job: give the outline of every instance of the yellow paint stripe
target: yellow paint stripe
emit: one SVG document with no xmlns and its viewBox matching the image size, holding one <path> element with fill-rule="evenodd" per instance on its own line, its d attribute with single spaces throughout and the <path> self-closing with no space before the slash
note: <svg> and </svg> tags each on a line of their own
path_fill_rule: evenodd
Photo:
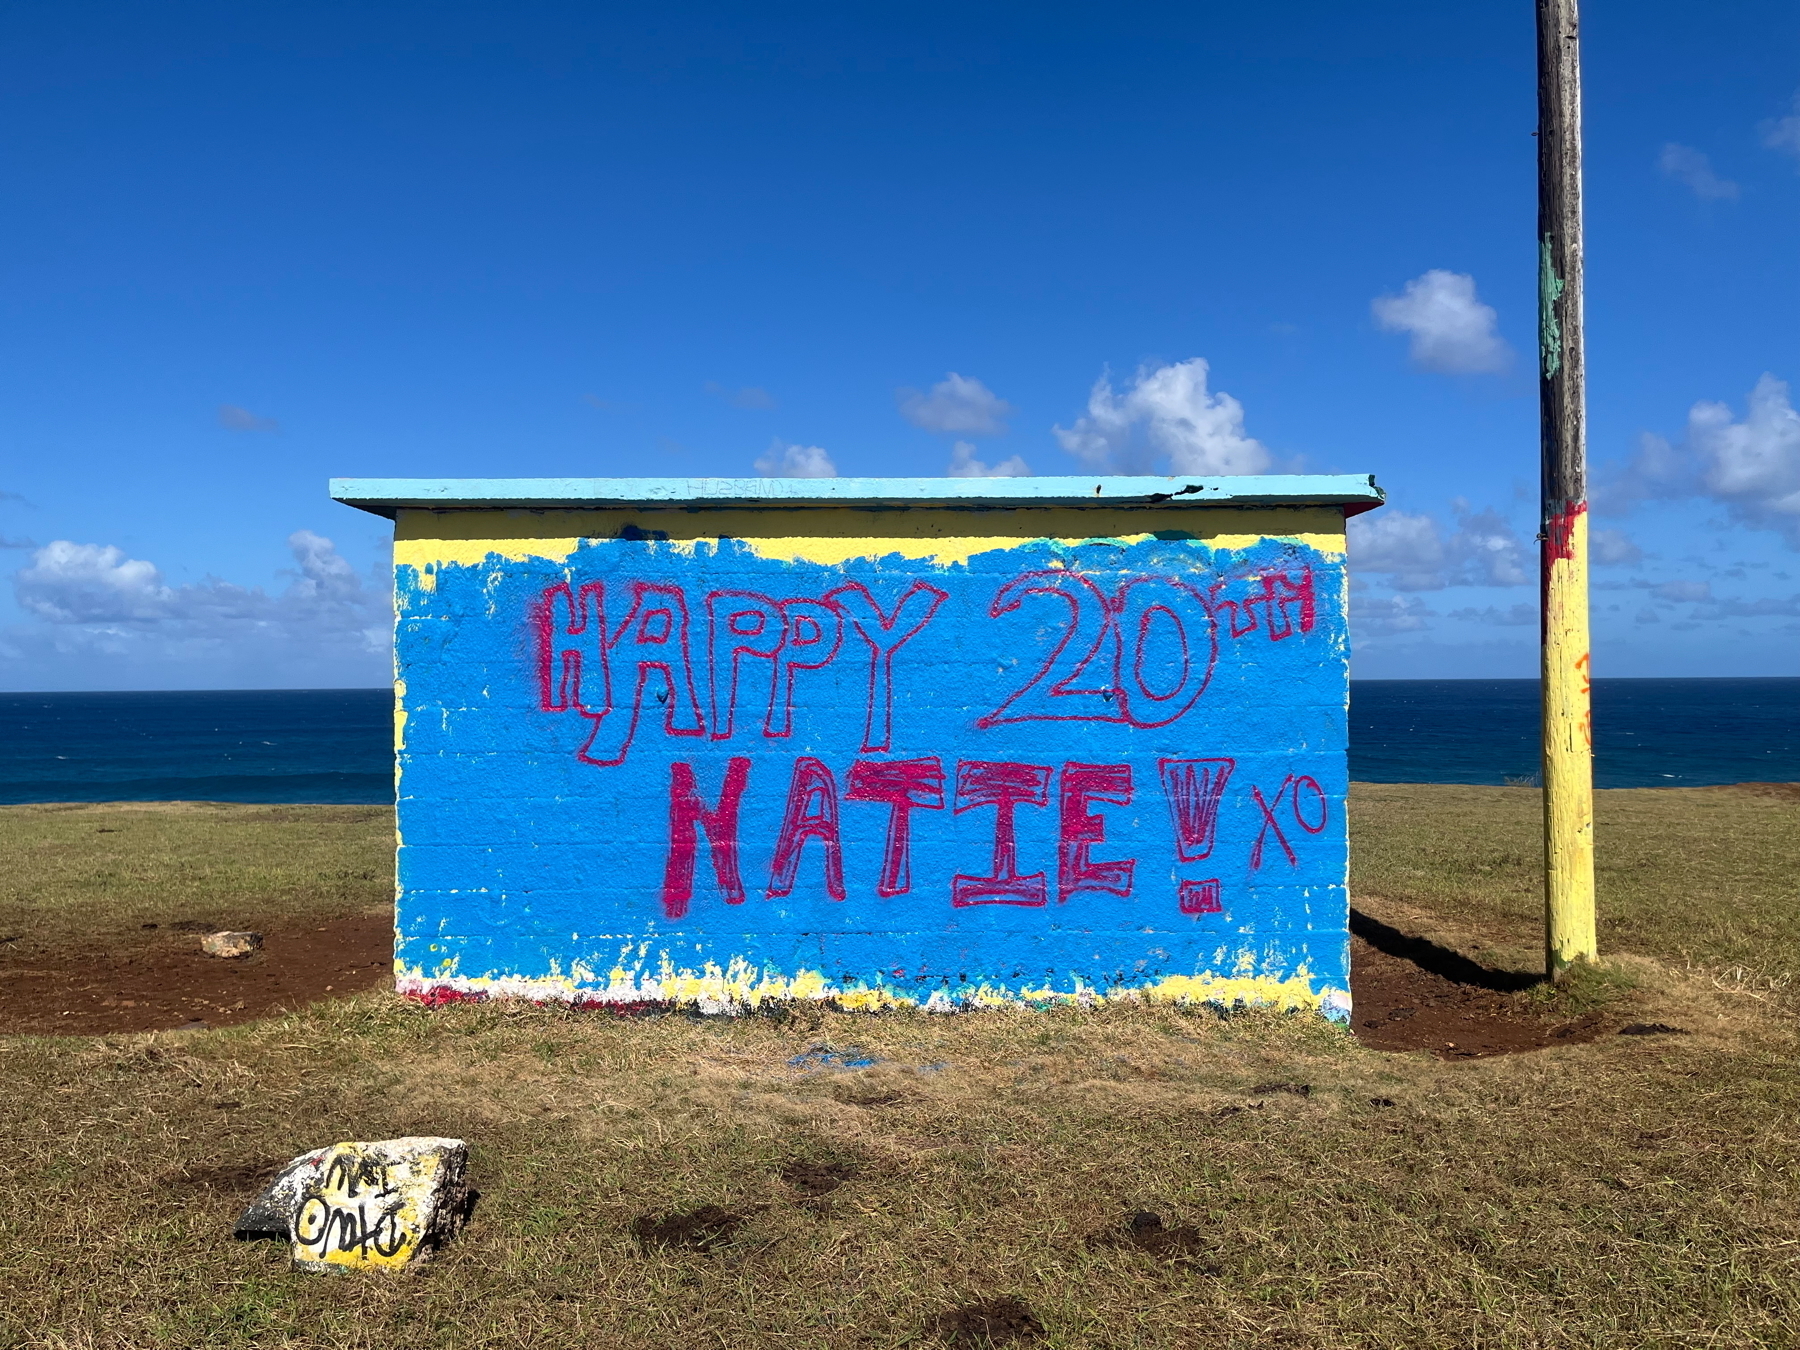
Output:
<svg viewBox="0 0 1800 1350">
<path fill-rule="evenodd" d="M 711 962 L 698 972 L 664 965 L 656 977 L 634 976 L 624 969 L 613 969 L 603 985 L 585 968 L 547 978 L 458 976 L 446 970 L 431 976 L 421 967 L 399 967 L 398 989 L 403 993 L 422 994 L 447 987 L 463 993 L 546 1002 L 668 1002 L 694 1004 L 709 1012 L 732 1012 L 787 1000 L 831 1000 L 845 1007 L 862 1010 L 931 1006 L 939 1000 L 913 998 L 886 987 L 837 988 L 821 971 L 805 970 L 790 976 L 773 975 L 738 958 L 723 968 Z M 1287 1010 L 1348 1009 L 1348 992 L 1330 988 L 1316 993 L 1304 968 L 1287 977 L 1248 974 L 1171 976 L 1141 987 L 1104 991 L 1011 990 L 986 984 L 958 992 L 957 1000 L 966 1006 L 1011 1007 L 1043 1003 L 1088 1003 L 1140 1000 L 1162 1003 L 1254 1004 Z"/>
<path fill-rule="evenodd" d="M 396 519 L 395 562 L 417 569 L 421 589 L 434 590 L 436 565 L 476 565 L 489 558 L 567 560 L 585 542 L 615 539 L 635 529 L 685 549 L 726 538 L 741 541 L 759 557 L 825 565 L 892 556 L 962 565 L 978 554 L 1046 539 L 1075 543 L 1091 540 L 1143 541 L 1158 530 L 1187 531 L 1210 548 L 1245 549 L 1272 537 L 1298 542 L 1336 559 L 1344 552 L 1344 521 L 1339 508 L 1178 508 L 1124 509 L 1024 508 L 976 512 L 926 509 L 875 511 L 849 509 L 787 510 L 602 510 L 580 511 L 402 509 Z"/>
</svg>

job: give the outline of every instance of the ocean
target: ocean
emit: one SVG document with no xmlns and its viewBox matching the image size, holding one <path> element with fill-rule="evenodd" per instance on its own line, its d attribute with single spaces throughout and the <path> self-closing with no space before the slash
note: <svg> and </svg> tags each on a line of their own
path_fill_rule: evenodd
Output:
<svg viewBox="0 0 1800 1350">
<path fill-rule="evenodd" d="M 204 800 L 273 803 L 384 803 L 392 800 L 392 695 L 387 689 L 0 694 L 0 803 L 138 800 Z M 1800 781 L 1800 678 L 1604 679 L 1594 682 L 1596 785 L 1605 788 L 1711 785 L 1744 781 Z M 1463 681 L 1353 681 L 1350 720 L 1350 776 L 1357 781 L 1492 784 L 1532 780 L 1537 770 L 1538 694 L 1535 680 Z"/>
<path fill-rule="evenodd" d="M 1596 788 L 1626 788 L 1717 785 L 1750 781 L 1800 781 L 1800 678 L 1705 678 L 1699 679 L 1600 679 L 1593 681 L 1593 717 Z M 1539 686 L 1536 680 L 1351 681 L 1350 770 L 1354 781 L 1495 784 L 1535 778 L 1539 770 Z"/>
<path fill-rule="evenodd" d="M 387 689 L 278 691 L 206 691 L 0 694 L 0 803 L 63 801 L 196 800 L 277 803 L 380 803 L 393 801 L 393 694 Z"/>
</svg>

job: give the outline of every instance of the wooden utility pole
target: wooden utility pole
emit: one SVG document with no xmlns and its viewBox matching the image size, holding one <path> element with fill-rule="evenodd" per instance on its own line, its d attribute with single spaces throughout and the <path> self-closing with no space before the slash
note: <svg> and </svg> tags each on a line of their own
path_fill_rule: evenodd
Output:
<svg viewBox="0 0 1800 1350">
<path fill-rule="evenodd" d="M 1539 361 L 1541 430 L 1542 752 L 1545 823 L 1547 974 L 1559 979 L 1573 964 L 1596 956 L 1594 873 L 1583 316 L 1580 77 L 1578 0 L 1537 0 Z"/>
</svg>

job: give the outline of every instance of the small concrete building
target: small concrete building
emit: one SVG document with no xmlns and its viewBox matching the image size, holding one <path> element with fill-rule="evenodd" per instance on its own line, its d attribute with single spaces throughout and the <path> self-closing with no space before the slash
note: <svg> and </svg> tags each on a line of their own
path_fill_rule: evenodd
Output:
<svg viewBox="0 0 1800 1350">
<path fill-rule="evenodd" d="M 397 973 L 401 990 L 428 999 L 492 995 L 614 1004 L 680 1002 L 722 1012 L 776 999 L 828 999 L 850 1007 L 973 1005 L 1119 997 L 1274 1004 L 1348 1015 L 1345 518 L 1383 501 L 1367 475 L 1214 478 L 334 480 L 333 497 L 396 522 Z"/>
</svg>

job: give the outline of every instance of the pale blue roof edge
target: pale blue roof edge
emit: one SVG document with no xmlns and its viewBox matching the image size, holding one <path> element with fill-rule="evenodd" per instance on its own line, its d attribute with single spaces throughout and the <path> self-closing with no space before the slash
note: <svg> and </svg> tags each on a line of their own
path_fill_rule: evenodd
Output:
<svg viewBox="0 0 1800 1350">
<path fill-rule="evenodd" d="M 1035 506 L 1113 506 L 1130 505 L 1339 506 L 1349 515 L 1381 506 L 1386 496 L 1368 473 L 1335 475 L 1039 477 L 969 479 L 948 477 L 791 479 L 779 478 L 657 478 L 331 479 L 330 495 L 339 502 L 390 518 L 401 508 L 466 509 L 651 506 L 708 508 L 767 505 L 797 507 L 934 505 L 971 510 Z"/>
</svg>

